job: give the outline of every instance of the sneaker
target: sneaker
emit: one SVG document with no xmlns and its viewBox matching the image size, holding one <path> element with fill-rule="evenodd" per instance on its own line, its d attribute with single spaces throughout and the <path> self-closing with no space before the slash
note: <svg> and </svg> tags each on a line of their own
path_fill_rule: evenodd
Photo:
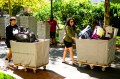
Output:
<svg viewBox="0 0 120 79">
<path fill-rule="evenodd" d="M 5 58 L 5 60 L 8 60 L 8 58 Z"/>
<path fill-rule="evenodd" d="M 9 65 L 8 60 L 4 59 L 6 60 L 4 62 L 6 67 L 10 66 Z"/>
<path fill-rule="evenodd" d="M 13 61 L 9 59 L 8 61 L 9 63 Z"/>
<path fill-rule="evenodd" d="M 13 65 L 13 61 L 11 60 L 8 61 L 8 62 L 11 67 Z"/>
</svg>

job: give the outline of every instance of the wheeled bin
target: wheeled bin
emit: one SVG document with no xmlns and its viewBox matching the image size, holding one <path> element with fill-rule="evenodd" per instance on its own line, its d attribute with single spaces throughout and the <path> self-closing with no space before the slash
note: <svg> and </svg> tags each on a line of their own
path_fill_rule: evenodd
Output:
<svg viewBox="0 0 120 79">
<path fill-rule="evenodd" d="M 100 66 L 102 67 L 102 71 L 104 71 L 107 66 L 108 68 L 113 61 L 114 61 L 115 53 L 115 47 L 116 47 L 115 43 L 116 39 L 114 38 L 113 38 L 109 40 L 103 40 L 87 39 L 76 39 L 76 44 L 77 58 L 79 66 L 81 66 L 83 64 L 91 65 L 90 66 L 92 70 L 94 66 Z"/>
<path fill-rule="evenodd" d="M 31 43 L 22 42 L 10 41 L 12 52 L 13 53 L 12 56 L 14 65 L 19 66 L 23 66 L 25 69 L 26 72 L 28 67 L 29 68 L 30 68 L 34 70 L 35 73 L 37 69 L 37 68 L 42 67 L 44 67 L 45 70 L 46 66 L 49 62 L 49 54 L 50 46 L 49 48 L 50 40 L 48 39 L 39 39 L 39 42 L 35 42 Z"/>
</svg>

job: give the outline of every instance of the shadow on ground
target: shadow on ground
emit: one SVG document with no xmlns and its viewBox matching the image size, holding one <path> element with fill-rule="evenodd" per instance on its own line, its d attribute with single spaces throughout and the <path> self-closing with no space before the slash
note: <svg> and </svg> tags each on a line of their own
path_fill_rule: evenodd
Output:
<svg viewBox="0 0 120 79">
<path fill-rule="evenodd" d="M 102 72 L 101 67 L 93 67 L 95 68 L 91 70 L 89 66 L 87 65 L 82 65 L 82 67 L 77 66 L 79 65 L 75 66 L 79 72 L 88 74 L 89 75 L 92 77 L 94 77 L 100 79 L 120 79 L 120 51 L 118 51 L 120 50 L 116 51 L 115 55 L 115 59 L 111 66 L 113 65 L 113 67 L 109 67 L 105 69 L 107 70 L 103 71 Z M 61 59 L 62 57 L 63 52 L 64 48 L 55 48 L 57 49 L 53 48 L 52 47 L 50 54 L 51 57 L 49 57 L 53 60 L 50 60 L 54 62 Z M 76 57 L 76 53 L 74 54 Z M 75 49 L 74 52 L 76 52 L 76 51 Z M 69 55 L 66 56 L 69 57 Z M 68 64 L 68 65 L 72 66 L 69 64 Z"/>
<path fill-rule="evenodd" d="M 72 65 L 68 63 L 69 64 L 65 64 L 61 63 L 62 61 L 62 57 L 64 49 L 63 47 L 52 47 L 50 50 L 50 58 L 49 58 L 50 60 L 46 71 L 41 70 L 43 69 L 39 69 L 38 68 L 37 73 L 33 73 L 33 70 L 29 69 L 28 70 L 26 73 L 23 69 L 16 70 L 18 69 L 10 69 L 12 70 L 14 74 L 16 74 L 24 79 L 120 79 L 120 51 L 118 50 L 115 54 L 116 58 L 115 56 L 115 61 L 113 63 L 114 66 L 113 67 L 109 67 L 104 71 L 105 72 L 101 71 L 101 67 L 95 67 L 92 71 L 89 66 L 85 65 L 81 66 L 83 67 L 78 67 L 78 65 L 76 66 L 72 66 Z M 67 61 L 70 62 L 71 62 L 69 55 L 69 53 L 66 58 Z M 2 54 L 0 54 L 0 58 L 4 58 L 6 54 L 4 53 Z M 77 60 L 77 56 L 75 52 L 74 54 L 75 60 Z M 0 46 L 0 47 L 4 47 L 4 45 Z M 73 51 L 76 52 L 76 50 Z M 72 77 L 74 78 L 71 78 Z"/>
<path fill-rule="evenodd" d="M 40 70 L 42 69 L 37 70 L 37 73 L 33 73 L 33 71 L 28 69 L 28 71 L 26 72 L 23 70 L 18 70 L 14 69 L 13 72 L 14 70 L 14 74 L 16 74 L 23 78 L 24 79 L 64 79 L 66 78 L 50 70 L 45 70 L 47 71 Z"/>
</svg>

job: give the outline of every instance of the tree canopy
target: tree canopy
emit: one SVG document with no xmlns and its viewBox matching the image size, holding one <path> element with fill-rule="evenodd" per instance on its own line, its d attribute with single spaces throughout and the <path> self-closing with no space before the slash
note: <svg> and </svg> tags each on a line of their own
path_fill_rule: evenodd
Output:
<svg viewBox="0 0 120 79">
<path fill-rule="evenodd" d="M 53 0 L 53 14 L 55 18 L 60 23 L 64 24 L 67 18 L 70 17 L 74 17 L 76 21 L 76 25 L 80 26 L 79 27 L 79 28 L 83 28 L 84 27 L 88 24 L 92 24 L 93 21 L 98 20 L 102 21 L 103 23 L 104 17 L 104 3 L 94 4 L 92 3 L 88 0 Z M 49 19 L 50 17 L 50 11 L 51 9 L 50 4 L 50 0 L 11 0 L 12 10 L 12 14 L 14 15 L 18 14 L 21 10 L 23 10 L 24 7 L 26 7 L 30 8 L 32 13 L 33 13 L 33 17 L 34 16 L 39 20 L 44 21 Z M 110 4 L 110 25 L 119 26 L 120 24 L 119 22 L 120 18 L 120 4 L 116 3 L 115 4 L 111 3 Z M 8 11 L 8 0 L 0 0 L 0 8 L 4 9 L 7 13 Z"/>
<path fill-rule="evenodd" d="M 50 3 L 49 1 L 45 0 L 10 0 L 11 2 L 12 15 L 16 15 L 18 13 L 22 10 L 24 9 L 22 8 L 28 7 L 26 8 L 30 8 L 31 12 L 36 12 L 40 10 L 42 8 Z M 8 8 L 9 10 L 8 5 L 8 0 L 0 0 L 0 8 L 3 9 L 8 13 Z"/>
</svg>

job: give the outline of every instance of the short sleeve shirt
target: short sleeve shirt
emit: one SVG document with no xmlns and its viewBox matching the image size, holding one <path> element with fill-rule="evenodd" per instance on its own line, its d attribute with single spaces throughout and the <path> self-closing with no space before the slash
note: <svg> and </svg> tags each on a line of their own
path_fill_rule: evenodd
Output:
<svg viewBox="0 0 120 79">
<path fill-rule="evenodd" d="M 54 20 L 49 20 L 48 22 L 50 25 L 50 32 L 56 32 L 56 28 L 57 22 Z"/>
</svg>

